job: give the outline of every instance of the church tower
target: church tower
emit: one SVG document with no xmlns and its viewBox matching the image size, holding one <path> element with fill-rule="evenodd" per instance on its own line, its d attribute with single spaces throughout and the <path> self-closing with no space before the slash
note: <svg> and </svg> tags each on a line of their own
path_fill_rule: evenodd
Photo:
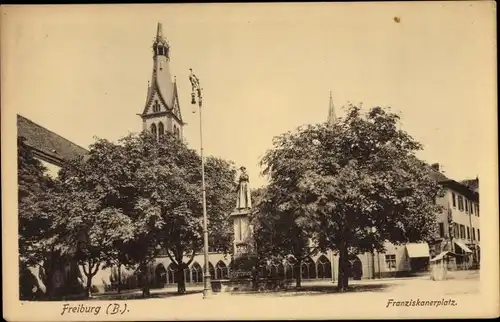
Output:
<svg viewBox="0 0 500 322">
<path fill-rule="evenodd" d="M 327 120 L 328 124 L 333 124 L 336 120 L 336 115 L 334 106 L 332 96 L 332 92 L 330 91 L 329 109 L 328 114 L 328 118 Z"/>
<path fill-rule="evenodd" d="M 142 114 L 137 114 L 141 117 L 143 125 L 143 131 L 150 131 L 158 138 L 167 133 L 170 133 L 182 140 L 182 135 L 184 122 L 182 120 L 178 98 L 176 80 L 172 80 L 169 63 L 170 61 L 170 46 L 163 34 L 162 29 L 162 24 L 158 22 L 156 37 L 153 43 L 153 65 L 152 78 L 148 85 L 146 103 Z"/>
</svg>

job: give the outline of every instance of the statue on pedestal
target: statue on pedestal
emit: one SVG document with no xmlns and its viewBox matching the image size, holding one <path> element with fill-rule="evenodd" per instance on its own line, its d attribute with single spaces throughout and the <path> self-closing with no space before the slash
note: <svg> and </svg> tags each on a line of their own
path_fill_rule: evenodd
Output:
<svg viewBox="0 0 500 322">
<path fill-rule="evenodd" d="M 249 177 L 244 166 L 240 168 L 241 173 L 239 177 L 237 188 L 237 196 L 236 207 L 229 217 L 233 225 L 233 249 L 232 260 L 230 266 L 229 280 L 221 281 L 221 289 L 225 291 L 241 291 L 257 289 L 258 285 L 258 272 L 257 268 L 259 259 L 255 250 L 253 235 L 253 227 L 251 223 L 252 209 L 251 196 L 249 184 Z"/>
<path fill-rule="evenodd" d="M 242 167 L 240 168 L 241 172 L 239 179 L 236 210 L 244 209 L 248 209 L 252 208 L 251 201 L 251 197 L 249 183 L 249 177 L 246 171 L 246 167 Z"/>
<path fill-rule="evenodd" d="M 253 229 L 250 220 L 252 209 L 251 196 L 249 184 L 249 177 L 244 166 L 240 168 L 241 173 L 239 177 L 237 189 L 237 198 L 235 210 L 231 215 L 233 223 L 234 238 L 233 243 L 233 254 L 234 262 L 233 273 L 248 277 L 251 277 L 251 269 L 254 265 L 253 252 L 254 248 L 253 241 Z"/>
</svg>

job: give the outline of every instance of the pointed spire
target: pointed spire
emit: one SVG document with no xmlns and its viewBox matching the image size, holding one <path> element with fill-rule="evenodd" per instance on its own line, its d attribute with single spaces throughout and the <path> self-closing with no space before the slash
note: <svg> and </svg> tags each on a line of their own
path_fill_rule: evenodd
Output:
<svg viewBox="0 0 500 322">
<path fill-rule="evenodd" d="M 329 105 L 328 118 L 327 122 L 330 124 L 334 123 L 336 119 L 335 109 L 334 107 L 332 95 L 332 91 L 330 91 Z"/>
<path fill-rule="evenodd" d="M 161 40 L 163 36 L 162 33 L 162 24 L 159 22 L 158 21 L 157 28 L 157 34 L 156 36 L 157 40 Z"/>
</svg>

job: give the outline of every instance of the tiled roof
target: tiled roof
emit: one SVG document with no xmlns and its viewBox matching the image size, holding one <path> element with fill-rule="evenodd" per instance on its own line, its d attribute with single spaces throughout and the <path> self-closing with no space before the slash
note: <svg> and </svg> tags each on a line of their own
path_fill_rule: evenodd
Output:
<svg viewBox="0 0 500 322">
<path fill-rule="evenodd" d="M 438 170 L 431 167 L 431 175 L 436 181 L 442 185 L 462 194 L 473 200 L 478 200 L 479 196 L 478 189 L 475 189 L 469 185 L 465 184 L 463 181 L 459 182 L 448 177 Z"/>
<path fill-rule="evenodd" d="M 431 171 L 431 175 L 434 179 L 435 180 L 440 183 L 443 182 L 445 182 L 451 180 L 442 173 L 442 172 L 432 169 Z"/>
<path fill-rule="evenodd" d="M 52 161 L 63 161 L 77 158 L 81 156 L 86 156 L 88 152 L 86 149 L 45 128 L 20 115 L 17 115 L 17 126 L 18 136 L 24 137 L 26 144 Z"/>
<path fill-rule="evenodd" d="M 479 189 L 479 179 L 477 178 L 475 179 L 470 179 L 464 180 L 459 183 L 461 183 L 467 186 L 472 190 L 474 191 L 478 191 Z"/>
</svg>

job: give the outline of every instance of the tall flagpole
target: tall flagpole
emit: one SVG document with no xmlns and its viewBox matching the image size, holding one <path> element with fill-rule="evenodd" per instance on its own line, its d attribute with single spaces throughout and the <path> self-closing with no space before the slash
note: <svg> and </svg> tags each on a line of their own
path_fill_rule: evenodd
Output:
<svg viewBox="0 0 500 322">
<path fill-rule="evenodd" d="M 203 224 L 204 248 L 204 263 L 205 267 L 204 274 L 204 284 L 203 297 L 204 299 L 209 298 L 212 294 L 211 282 L 210 280 L 211 278 L 209 268 L 208 243 L 207 213 L 206 208 L 206 198 L 205 175 L 205 163 L 203 151 L 203 143 L 202 120 L 202 88 L 200 87 L 199 80 L 193 73 L 192 69 L 190 69 L 190 74 L 189 79 L 192 85 L 191 102 L 194 105 L 196 105 L 196 99 L 198 100 L 200 125 L 200 146 L 201 164 L 202 180 Z"/>
</svg>

